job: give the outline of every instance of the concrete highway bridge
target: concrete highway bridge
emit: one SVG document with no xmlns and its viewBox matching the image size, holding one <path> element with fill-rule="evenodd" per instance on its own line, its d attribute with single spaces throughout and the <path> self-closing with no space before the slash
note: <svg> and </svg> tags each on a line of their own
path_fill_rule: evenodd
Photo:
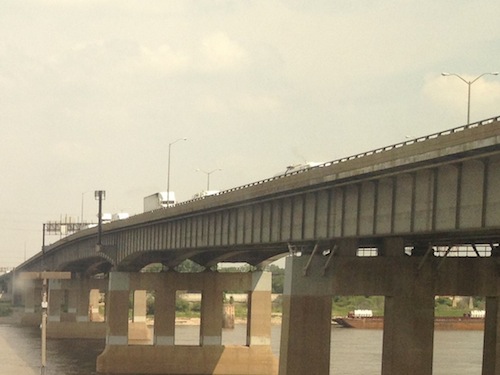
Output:
<svg viewBox="0 0 500 375">
<path fill-rule="evenodd" d="M 84 230 L 62 239 L 22 264 L 12 273 L 16 276 L 28 271 L 70 271 L 72 280 L 50 280 L 49 334 L 54 337 L 106 335 L 106 348 L 97 361 L 97 371 L 114 373 L 201 374 L 267 374 L 296 375 L 329 373 L 332 295 L 385 295 L 385 318 L 381 374 L 386 375 L 432 375 L 434 296 L 439 295 L 486 296 L 483 375 L 500 374 L 500 262 L 500 117 L 498 117 L 330 162 L 288 175 L 283 175 L 232 189 L 210 196 L 103 225 L 100 245 L 97 228 Z M 179 290 L 195 290 L 203 293 L 200 346 L 175 346 L 175 293 Z M 221 344 L 223 291 L 240 290 L 249 294 L 249 314 L 246 346 L 225 346 Z M 264 265 L 287 254 L 280 356 L 279 364 L 270 351 L 271 276 L 262 270 Z M 156 295 L 153 346 L 130 345 L 144 314 L 144 290 L 154 290 Z M 92 297 L 90 290 L 106 290 L 106 323 L 99 325 L 88 318 Z M 40 285 L 33 281 L 24 283 L 25 314 L 36 320 Z M 245 262 L 256 267 L 256 272 L 236 274 L 211 271 L 219 262 Z M 205 267 L 208 271 L 199 273 L 178 273 L 173 269 L 187 258 Z M 139 271 L 152 262 L 164 264 L 164 273 L 144 273 Z M 128 305 L 130 292 L 135 292 L 134 311 L 135 326 L 129 324 Z M 67 298 L 68 313 L 61 313 L 61 301 Z"/>
</svg>

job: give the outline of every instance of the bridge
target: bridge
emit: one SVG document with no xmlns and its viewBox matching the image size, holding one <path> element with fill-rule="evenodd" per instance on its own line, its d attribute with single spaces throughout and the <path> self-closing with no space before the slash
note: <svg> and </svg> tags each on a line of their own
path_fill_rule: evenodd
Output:
<svg viewBox="0 0 500 375">
<path fill-rule="evenodd" d="M 13 267 L 0 267 L 0 275 L 3 274 L 10 272 L 15 268 Z"/>
<path fill-rule="evenodd" d="M 500 374 L 498 259 L 500 252 L 500 121 L 498 117 L 323 164 L 306 170 L 267 179 L 209 196 L 104 225 L 100 234 L 97 228 L 80 231 L 57 242 L 16 268 L 15 275 L 28 271 L 71 271 L 73 280 L 53 280 L 50 284 L 49 326 L 54 337 L 69 334 L 84 336 L 93 333 L 88 320 L 89 290 L 106 290 L 106 349 L 97 362 L 98 371 L 114 373 L 223 374 L 329 374 L 331 303 L 333 295 L 385 295 L 385 322 L 383 344 L 382 374 L 432 375 L 434 295 L 483 295 L 487 299 L 484 344 L 483 375 Z M 180 347 L 174 343 L 172 305 L 176 290 L 200 290 L 203 296 L 200 346 Z M 227 348 L 221 344 L 222 291 L 236 289 L 249 293 L 250 304 L 247 346 Z M 128 323 L 128 301 L 130 293 L 154 289 L 162 313 L 155 316 L 154 345 L 148 347 L 129 345 L 134 329 Z M 263 266 L 287 254 L 281 347 L 279 365 L 270 351 L 270 279 Z M 254 273 L 232 275 L 216 272 L 193 274 L 176 273 L 173 269 L 187 258 L 209 269 L 221 262 L 245 262 L 258 268 Z M 66 293 L 74 293 L 74 300 L 72 329 L 61 317 L 60 301 Z M 33 282 L 25 287 L 26 313 L 35 316 L 37 285 Z M 162 263 L 166 272 L 149 274 L 139 272 L 150 263 Z M 454 251 L 465 246 L 471 251 L 464 256 Z M 107 275 L 96 279 L 93 275 Z"/>
</svg>

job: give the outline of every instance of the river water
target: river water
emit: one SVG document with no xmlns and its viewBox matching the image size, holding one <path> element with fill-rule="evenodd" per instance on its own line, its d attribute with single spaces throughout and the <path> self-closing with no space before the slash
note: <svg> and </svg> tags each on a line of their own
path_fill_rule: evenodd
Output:
<svg viewBox="0 0 500 375">
<path fill-rule="evenodd" d="M 382 340 L 382 330 L 332 328 L 331 375 L 379 375 L 381 366 Z M 483 333 L 478 331 L 435 331 L 434 375 L 481 375 Z M 40 375 L 40 329 L 4 324 L 0 324 L 0 375 Z M 104 347 L 104 340 L 47 340 L 47 364 L 45 375 L 88 375 L 95 374 L 95 362 L 97 355 L 101 353 Z M 176 335 L 179 339 L 176 344 L 196 345 L 199 335 L 199 326 L 177 326 Z M 224 330 L 223 337 L 223 344 L 244 344 L 246 325 L 237 325 L 234 330 Z M 272 347 L 275 354 L 279 355 L 280 326 L 272 326 Z"/>
</svg>

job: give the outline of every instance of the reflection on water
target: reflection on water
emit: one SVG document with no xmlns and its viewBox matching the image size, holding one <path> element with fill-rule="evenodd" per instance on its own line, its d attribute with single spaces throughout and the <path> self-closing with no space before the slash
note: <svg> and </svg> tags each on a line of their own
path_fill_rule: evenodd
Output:
<svg viewBox="0 0 500 375">
<path fill-rule="evenodd" d="M 104 350 L 104 340 L 47 340 L 47 365 L 45 375 L 86 375 L 95 374 L 95 365 L 96 357 Z M 9 366 L 16 366 L 20 371 L 12 375 L 36 374 L 40 374 L 41 355 L 40 334 L 40 330 L 37 328 L 8 325 L 0 325 L 0 354 L 6 348 L 14 350 L 18 357 L 9 357 L 5 358 L 0 355 L 0 374 L 7 374 L 3 369 Z"/>
<path fill-rule="evenodd" d="M 379 375 L 381 370 L 382 331 L 353 329 L 332 328 L 331 375 Z M 472 331 L 435 331 L 434 375 L 480 375 L 482 356 L 482 332 Z M 39 329 L 5 325 L 0 325 L 0 374 L 29 375 L 38 375 L 40 362 L 40 333 Z M 47 364 L 46 375 L 88 375 L 95 374 L 95 358 L 104 350 L 104 340 L 47 340 Z M 197 345 L 199 338 L 199 326 L 180 326 L 176 328 L 176 333 L 184 345 Z M 246 325 L 237 325 L 234 330 L 223 330 L 223 344 L 244 344 L 246 339 Z M 272 326 L 272 349 L 275 354 L 279 355 L 280 326 Z"/>
</svg>

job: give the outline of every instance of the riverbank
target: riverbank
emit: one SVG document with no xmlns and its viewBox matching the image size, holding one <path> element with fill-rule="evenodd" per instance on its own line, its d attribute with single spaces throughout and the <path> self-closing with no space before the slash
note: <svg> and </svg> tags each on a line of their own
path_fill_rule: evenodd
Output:
<svg viewBox="0 0 500 375">
<path fill-rule="evenodd" d="M 12 311 L 10 315 L 4 316 L 0 316 L 0 324 L 20 324 L 23 313 L 23 308 L 13 307 L 12 306 Z"/>
<path fill-rule="evenodd" d="M 180 317 L 176 318 L 176 325 L 188 325 L 186 326 L 200 325 L 200 318 L 198 317 Z M 281 314 L 272 314 L 271 319 L 271 324 L 274 325 L 281 325 L 282 321 L 282 319 Z M 236 317 L 234 322 L 236 323 L 234 324 L 244 324 L 248 323 L 246 318 Z M 153 319 L 149 320 L 148 319 L 148 324 L 154 324 L 154 320 Z"/>
<path fill-rule="evenodd" d="M 12 307 L 12 313 L 8 316 L 4 316 L 0 317 L 0 324 L 20 324 L 24 309 L 19 307 Z M 200 325 L 200 317 L 176 317 L 176 325 L 190 325 L 188 326 Z M 281 314 L 273 313 L 271 318 L 271 325 L 281 325 L 282 319 Z M 244 324 L 248 323 L 246 318 L 235 317 L 235 324 Z M 154 324 L 154 319 L 148 319 L 148 324 Z"/>
</svg>

